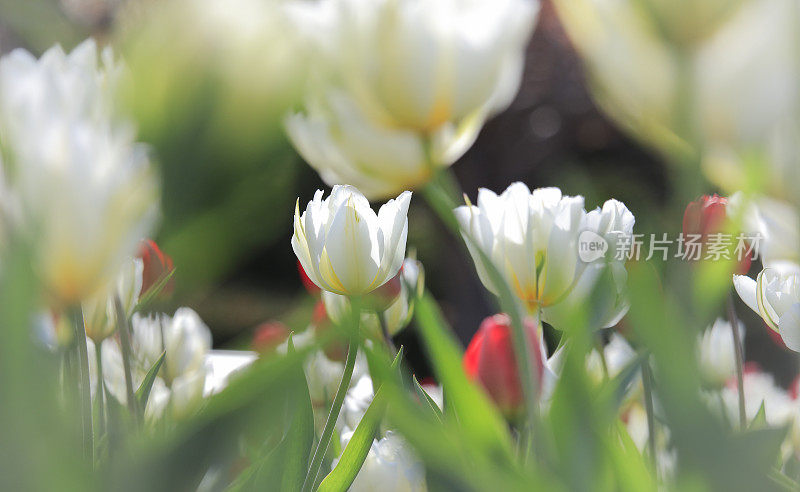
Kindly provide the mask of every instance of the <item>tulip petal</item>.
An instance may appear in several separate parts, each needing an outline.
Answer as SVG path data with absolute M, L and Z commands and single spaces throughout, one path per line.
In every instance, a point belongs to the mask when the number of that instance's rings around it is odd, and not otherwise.
M 408 224 L 407 215 L 412 192 L 404 191 L 396 199 L 390 200 L 379 209 L 377 223 L 383 239 L 382 248 L 384 248 L 379 270 L 374 281 L 374 289 L 398 273 L 404 257 L 406 245 Z
M 733 281 L 736 292 L 745 304 L 752 310 L 757 313 L 760 313 L 756 296 L 756 290 L 757 284 L 755 280 L 745 275 L 733 275 Z
M 800 303 L 795 303 L 781 316 L 778 325 L 781 337 L 788 348 L 796 352 L 800 352 Z
M 324 249 L 331 268 L 331 272 L 344 288 L 344 294 L 357 295 L 368 293 L 368 287 L 377 274 L 379 266 L 378 261 L 379 257 L 377 235 L 377 221 L 375 215 L 362 195 L 356 191 L 347 196 L 346 201 L 341 202 L 332 219 L 326 236 Z M 342 199 L 341 195 L 333 196 L 329 199 Z

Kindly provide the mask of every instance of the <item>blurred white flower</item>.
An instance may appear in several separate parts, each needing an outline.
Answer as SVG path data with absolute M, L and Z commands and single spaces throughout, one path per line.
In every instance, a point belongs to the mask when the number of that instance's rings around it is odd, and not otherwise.
M 701 373 L 707 382 L 720 387 L 735 377 L 736 365 L 735 346 L 730 322 L 718 317 L 711 326 L 699 335 L 697 343 L 697 355 Z M 743 333 L 741 324 L 738 329 Z
M 371 118 L 397 127 L 429 132 L 448 122 L 457 122 L 480 111 L 491 113 L 507 106 L 515 95 L 520 82 L 525 49 L 538 9 L 538 2 L 527 0 L 448 0 L 433 2 L 422 0 L 333 0 L 322 3 L 323 15 L 329 15 L 330 32 L 325 32 L 323 51 L 333 58 L 337 76 Z
M 734 275 L 733 279 L 735 288 L 742 300 L 765 321 L 768 326 L 779 334 L 787 347 L 794 351 L 800 352 L 800 269 L 796 268 L 782 269 L 766 268 L 759 273 L 757 280 L 741 275 Z
M 357 189 L 351 186 L 334 186 L 330 196 L 322 200 L 323 191 L 318 191 L 301 216 L 299 208 L 299 200 L 295 211 L 293 236 L 291 241 L 293 249 L 309 278 L 321 289 L 343 295 L 363 295 L 371 292 L 396 275 L 402 264 L 405 253 L 408 223 L 407 214 L 411 193 L 406 191 L 382 206 L 377 214 L 371 209 L 367 200 Z
M 153 386 L 145 413 L 151 417 L 158 417 L 168 410 L 175 416 L 184 415 L 196 407 L 203 398 L 206 379 L 209 368 L 206 359 L 211 347 L 211 332 L 194 311 L 188 308 L 179 308 L 172 317 L 163 314 L 146 317 L 135 315 L 132 320 L 132 372 L 134 388 L 138 388 L 147 373 L 163 352 L 167 352 L 164 361 Z M 120 345 L 114 340 L 108 339 L 103 343 L 102 355 L 104 378 L 108 391 L 119 401 L 125 405 L 127 398 Z
M 304 370 L 312 403 L 316 407 L 325 407 L 332 401 L 339 386 L 344 368 L 345 363 L 329 359 L 323 350 L 315 350 L 308 355 L 304 364 Z M 367 360 L 362 351 L 358 351 L 351 379 L 351 386 L 360 381 L 363 375 L 368 374 Z M 300 333 L 292 335 L 292 342 L 296 348 L 306 347 L 315 343 L 315 335 L 312 329 L 307 329 Z M 288 347 L 288 340 L 277 347 L 276 352 L 286 354 Z M 320 414 L 324 424 L 325 415 Z
M 699 1 L 649 0 L 644 7 L 634 0 L 556 0 L 556 6 L 567 31 L 586 61 L 595 97 L 608 113 L 635 135 L 667 152 L 684 151 L 692 138 L 700 138 L 706 147 L 731 146 L 741 150 L 763 141 L 778 121 L 790 115 L 798 100 L 797 86 L 800 66 L 796 62 L 798 52 L 795 37 L 798 24 L 797 5 L 791 0 L 705 0 Z
M 424 465 L 413 453 L 406 441 L 396 433 L 388 431 L 382 439 L 374 441 L 363 465 L 350 488 L 350 492 L 370 492 L 378 490 L 385 492 L 423 492 L 427 490 Z M 341 438 L 342 448 L 346 447 L 353 433 L 349 431 L 343 433 Z M 334 460 L 334 468 L 338 460 Z
M 217 393 L 225 388 L 232 378 L 256 361 L 258 358 L 258 354 L 254 352 L 238 350 L 210 350 L 206 356 L 205 361 L 205 365 L 208 369 L 205 382 L 204 394 L 208 395 Z
M 628 343 L 624 337 L 615 332 L 611 334 L 607 344 L 603 347 L 603 351 L 608 377 L 613 378 L 620 374 L 636 357 L 637 353 Z M 605 370 L 603 367 L 603 363 L 597 350 L 592 350 L 587 357 L 587 371 L 598 381 L 602 380 L 605 376 Z
M 760 371 L 746 371 L 743 378 L 746 416 L 749 423 L 754 419 L 763 403 L 767 425 L 777 427 L 792 423 L 796 419 L 797 407 L 785 390 L 775 384 L 774 378 L 770 374 Z M 739 417 L 738 402 L 738 391 L 733 384 L 724 388 L 722 394 L 726 414 L 731 422 L 737 422 Z
M 158 187 L 144 148 L 135 142 L 130 125 L 115 117 L 113 99 L 120 70 L 108 49 L 99 54 L 94 41 L 88 39 L 67 55 L 57 46 L 49 50 L 38 60 L 26 51 L 18 49 L 0 59 L 0 138 L 3 148 L 4 195 L 12 197 L 3 201 L 5 218 L 15 233 L 23 235 L 36 246 L 35 269 L 52 303 L 62 306 L 76 303 L 97 291 L 122 267 L 127 257 L 135 254 L 140 239 L 149 231 L 157 213 Z
M 494 263 L 515 295 L 532 312 L 548 307 L 562 300 L 571 290 L 578 268 L 578 237 L 585 214 L 583 197 L 563 197 L 559 188 L 542 188 L 531 191 L 522 182 L 512 183 L 500 196 L 485 188 L 479 189 L 477 206 L 467 205 L 456 208 L 455 213 L 480 278 L 486 288 L 495 294 L 499 292 L 489 276 L 481 251 Z
M 118 275 L 111 284 L 82 303 L 86 335 L 95 342 L 99 342 L 111 335 L 116 328 L 117 322 L 116 317 L 115 296 L 119 296 L 124 312 L 128 317 L 132 316 L 138 301 L 143 279 L 143 261 L 139 258 L 129 258 Z
M 346 93 L 331 89 L 325 97 L 307 99 L 303 111 L 288 115 L 285 124 L 291 142 L 306 162 L 316 170 L 328 185 L 349 183 L 357 187 L 370 199 L 386 198 L 421 185 L 430 180 L 438 168 L 451 165 L 467 151 L 475 141 L 484 121 L 484 117 L 476 116 L 456 123 L 444 122 L 432 132 L 424 134 L 369 118 Z
M 374 393 L 371 376 L 367 374 L 363 374 L 348 391 L 345 397 L 339 419 L 338 424 L 343 427 L 351 429 L 355 429 L 363 417 L 366 411 L 369 407 L 374 397 Z
M 294 10 L 295 16 L 317 42 L 321 56 L 318 85 L 311 88 L 302 109 L 286 118 L 286 128 L 295 147 L 328 184 L 354 184 L 370 198 L 385 198 L 426 183 L 438 168 L 451 165 L 472 145 L 486 118 L 508 106 L 516 94 L 521 80 L 525 48 L 538 11 L 538 0 L 448 0 L 433 2 L 422 0 L 324 0 L 309 7 Z
M 771 198 L 762 196 L 750 198 L 741 193 L 736 193 L 729 198 L 729 209 L 733 217 L 737 217 L 742 223 L 742 229 L 749 236 L 757 238 L 755 248 L 765 267 L 781 269 L 791 268 L 792 265 L 800 264 L 800 218 L 795 207 L 789 203 Z

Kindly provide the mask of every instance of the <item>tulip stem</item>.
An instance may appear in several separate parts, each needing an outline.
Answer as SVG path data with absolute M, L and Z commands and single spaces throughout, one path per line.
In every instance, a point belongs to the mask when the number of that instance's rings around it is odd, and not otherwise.
M 119 335 L 122 357 L 125 380 L 127 405 L 132 417 L 137 424 L 140 422 L 140 415 L 133 387 L 131 363 L 132 354 L 131 337 L 129 324 L 127 315 L 122 305 L 119 294 L 115 294 L 114 298 L 114 302 L 117 318 L 117 327 Z
M 95 342 L 95 352 L 97 372 L 97 387 L 95 396 L 97 403 L 98 410 L 97 415 L 98 420 L 97 425 L 97 432 L 98 440 L 105 432 L 105 391 L 102 358 L 102 341 Z
M 315 486 L 317 482 L 317 477 L 324 457 L 326 453 L 346 394 L 348 390 L 354 368 L 357 351 L 356 335 L 352 333 L 348 346 L 347 355 L 341 380 L 325 424 L 322 434 L 314 452 L 312 460 L 304 481 L 302 489 L 303 492 L 311 491 Z M 355 319 L 358 320 L 358 314 Z
M 392 352 L 393 354 L 397 354 L 397 349 L 393 342 L 390 334 L 388 328 L 384 314 L 385 314 L 385 311 L 378 310 L 376 313 L 377 318 L 378 318 L 382 334 L 385 342 Z
M 81 424 L 84 456 L 91 462 L 93 461 L 94 449 L 92 423 L 92 414 L 91 393 L 89 372 L 87 342 L 83 314 L 79 305 L 69 309 L 69 315 L 73 331 L 73 336 L 77 358 L 77 372 L 79 405 L 81 417 Z
M 641 366 L 645 405 L 647 419 L 648 437 L 648 448 L 653 471 L 657 476 L 656 446 L 654 407 L 652 391 L 653 380 L 649 360 L 649 355 L 643 361 Z
M 727 303 L 727 307 L 729 322 L 731 327 L 734 344 L 735 362 L 735 366 L 737 382 L 738 397 L 739 417 L 740 426 L 743 431 L 747 426 L 747 421 L 744 390 L 743 379 L 743 356 L 741 336 L 738 327 L 738 319 L 735 312 L 732 295 L 729 293 Z
M 598 354 L 602 369 L 606 380 L 610 379 L 610 375 L 607 362 L 605 355 L 605 348 L 601 337 L 599 333 L 595 337 L 595 347 Z

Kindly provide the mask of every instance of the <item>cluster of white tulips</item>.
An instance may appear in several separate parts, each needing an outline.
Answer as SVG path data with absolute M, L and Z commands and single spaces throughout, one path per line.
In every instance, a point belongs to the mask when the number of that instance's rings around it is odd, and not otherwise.
M 744 338 L 758 329 L 738 319 L 734 291 L 789 351 L 800 352 L 800 124 L 800 5 L 794 0 L 554 0 L 555 10 L 584 62 L 597 104 L 633 136 L 662 153 L 676 174 L 692 176 L 673 187 L 684 223 L 679 238 L 694 236 L 701 253 L 724 233 L 743 232 L 760 240 L 754 256 L 723 261 L 640 260 L 622 252 L 637 242 L 634 213 L 617 198 L 593 205 L 554 186 L 512 182 L 500 193 L 480 187 L 474 201 L 461 193 L 449 168 L 470 149 L 487 121 L 507 108 L 516 96 L 540 5 L 537 0 L 170 0 L 159 6 L 126 2 L 62 2 L 65 14 L 87 25 L 116 17 L 125 27 L 119 53 L 91 38 L 66 53 L 58 44 L 37 57 L 20 48 L 0 57 L 0 322 L 10 341 L 0 345 L 0 490 L 119 489 L 362 491 L 586 489 L 611 490 L 797 488 L 800 481 L 800 398 L 746 358 Z M 331 189 L 296 202 L 290 244 L 315 311 L 302 322 L 260 324 L 247 350 L 215 350 L 211 330 L 194 309 L 171 303 L 179 270 L 153 240 L 160 214 L 159 147 L 139 141 L 137 125 L 157 134 L 188 123 L 186 132 L 248 155 L 253 141 L 282 135 Z M 450 253 L 474 264 L 474 275 L 497 310 L 472 331 L 476 332 L 463 352 L 425 282 L 425 270 L 409 231 L 423 198 L 464 250 Z M 423 383 L 409 370 L 409 361 L 426 359 L 435 379 Z M 47 423 L 61 431 L 47 447 L 32 430 Z M 730 198 L 704 195 L 703 173 Z M 52 471 L 35 477 L 28 469 L 63 458 Z M 409 326 L 421 347 L 400 344 Z M 217 218 L 188 225 L 199 230 Z

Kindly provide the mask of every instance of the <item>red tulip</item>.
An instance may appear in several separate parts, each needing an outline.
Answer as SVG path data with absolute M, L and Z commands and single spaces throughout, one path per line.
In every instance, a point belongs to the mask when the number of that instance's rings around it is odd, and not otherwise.
M 705 195 L 697 200 L 689 203 L 685 211 L 683 221 L 683 231 L 684 235 L 697 234 L 704 236 L 722 231 L 725 224 L 726 214 L 727 198 L 715 194 L 711 196 Z
M 261 324 L 256 328 L 251 344 L 254 350 L 262 354 L 273 353 L 278 346 L 288 338 L 290 331 L 284 324 L 278 321 L 269 321 Z
M 165 276 L 170 274 L 174 270 L 173 262 L 170 256 L 164 253 L 152 239 L 146 239 L 141 242 L 138 256 L 143 260 L 143 272 L 142 287 L 140 295 L 143 295 L 162 280 Z M 168 296 L 174 291 L 174 279 L 171 278 L 162 289 L 159 295 L 164 296 Z
M 315 296 L 319 296 L 321 290 L 310 278 L 305 271 L 302 265 L 298 259 L 297 263 L 297 267 L 300 277 L 302 283 L 305 288 L 311 295 Z
M 464 368 L 468 376 L 474 381 L 478 381 L 490 397 L 505 415 L 510 418 L 517 416 L 523 407 L 523 393 L 517 369 L 510 318 L 505 313 L 485 318 L 464 354 Z M 539 383 L 538 387 L 541 388 L 543 369 L 542 353 L 536 327 L 527 320 L 525 325 L 530 343 L 531 359 L 538 369 Z
M 699 235 L 703 244 L 707 242 L 710 235 L 724 233 L 727 217 L 726 208 L 728 204 L 727 198 L 714 195 L 704 195 L 698 199 L 688 204 L 684 214 L 682 228 L 684 238 Z M 752 260 L 749 255 L 743 254 L 735 273 L 745 274 L 749 271 Z M 734 249 L 736 245 L 736 237 L 730 237 Z M 732 247 L 731 257 L 735 256 Z

